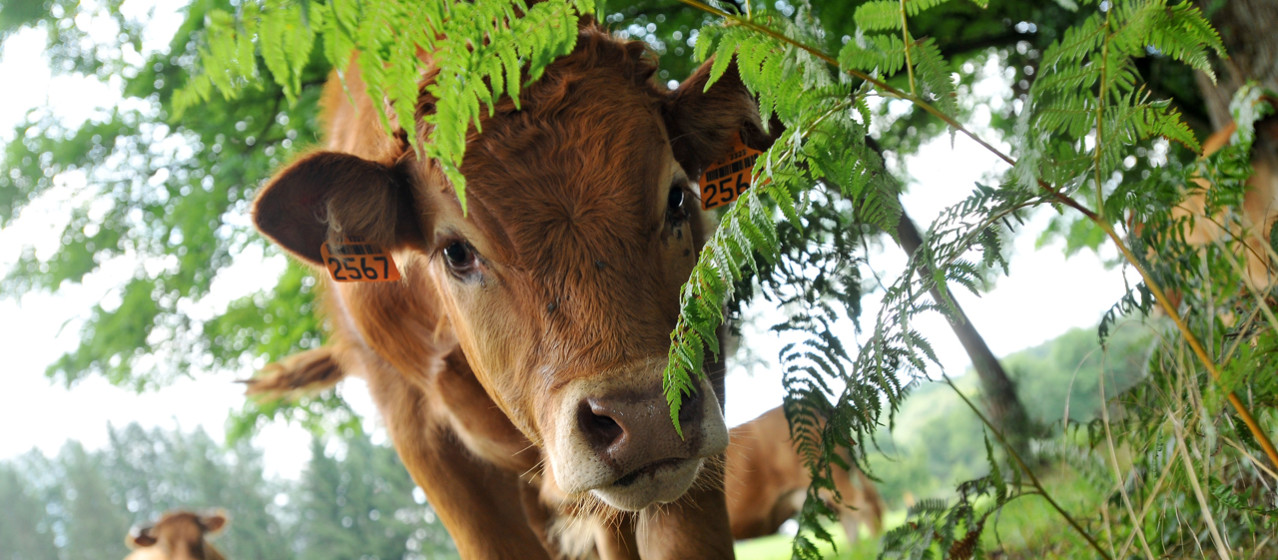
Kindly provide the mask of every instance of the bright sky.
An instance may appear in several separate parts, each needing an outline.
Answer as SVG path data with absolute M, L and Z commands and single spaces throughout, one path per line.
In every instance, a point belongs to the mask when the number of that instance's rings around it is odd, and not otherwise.
M 106 445 L 108 424 L 120 427 L 135 421 L 147 426 L 189 429 L 200 425 L 215 438 L 222 437 L 228 412 L 242 408 L 241 386 L 230 382 L 250 372 L 213 372 L 141 395 L 111 386 L 101 379 L 89 379 L 68 390 L 52 384 L 43 373 L 48 364 L 76 346 L 79 326 L 93 304 L 111 295 L 132 269 L 130 263 L 111 263 L 79 285 L 65 287 L 56 295 L 33 293 L 0 302 L 0 356 L 4 356 L 5 386 L 0 398 L 0 461 L 35 448 L 52 455 L 70 438 L 94 447 Z M 1010 277 L 1000 278 L 992 291 L 980 298 L 961 291 L 957 298 L 996 354 L 1002 355 L 1038 344 L 1071 328 L 1094 325 L 1122 293 L 1123 283 L 1119 271 L 1105 271 L 1096 257 L 1086 252 L 1065 260 L 1059 243 L 1036 250 L 1033 245 L 1048 216 L 1036 216 L 1016 241 Z M 5 87 L 0 105 L 0 143 L 9 140 L 10 131 L 29 108 L 51 100 L 71 119 L 81 119 L 100 102 L 115 97 L 103 86 L 62 78 L 52 81 L 41 55 L 43 36 L 28 32 L 9 38 L 0 54 L 0 74 L 17 87 Z M 961 137 L 952 145 L 946 136 L 931 143 L 907 162 L 912 187 L 902 202 L 923 229 L 941 209 L 969 195 L 975 182 L 1004 169 L 1003 164 L 972 142 Z M 54 195 L 34 202 L 10 227 L 0 231 L 0 274 L 9 269 L 23 246 L 33 243 L 39 251 L 54 251 L 66 220 L 62 202 L 83 192 L 83 180 L 68 176 Z M 780 403 L 782 395 L 779 367 L 729 370 L 727 419 L 731 425 L 741 423 Z M 302 428 L 276 425 L 259 434 L 255 442 L 265 449 L 268 471 L 288 477 L 298 473 L 309 456 L 309 436 Z M 967 368 L 969 361 L 943 320 L 934 316 L 915 325 L 931 339 L 948 373 L 959 374 Z M 361 381 L 345 381 L 341 390 L 374 429 L 376 414 Z M 872 266 L 881 273 L 898 270 L 905 260 L 898 250 L 889 250 L 873 259 Z M 745 341 L 762 357 L 774 357 L 781 342 L 763 335 Z M 222 285 L 213 295 L 223 302 L 254 287 Z M 280 266 L 249 255 L 236 266 Z M 867 330 L 877 310 L 877 298 L 865 301 Z M 989 117 L 978 114 L 974 126 L 983 126 Z M 164 18 L 155 24 L 162 29 L 173 20 Z M 1011 97 L 991 90 L 994 99 Z

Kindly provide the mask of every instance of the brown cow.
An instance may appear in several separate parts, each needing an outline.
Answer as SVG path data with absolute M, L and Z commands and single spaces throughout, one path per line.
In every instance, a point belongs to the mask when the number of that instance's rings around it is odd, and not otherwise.
M 1193 216 L 1192 226 L 1186 228 L 1185 240 L 1194 245 L 1205 245 L 1227 236 L 1241 241 L 1245 257 L 1238 263 L 1245 268 L 1243 278 L 1248 287 L 1265 293 L 1278 281 L 1271 259 L 1270 248 L 1270 232 L 1278 215 L 1278 117 L 1271 116 L 1255 122 L 1255 141 L 1252 148 L 1251 159 L 1253 173 L 1246 183 L 1247 187 L 1237 221 L 1222 228 L 1223 216 L 1205 216 L 1206 190 L 1211 188 L 1210 182 L 1202 178 L 1193 179 L 1202 188 L 1192 191 L 1186 199 L 1173 210 L 1173 216 L 1183 218 Z M 1203 155 L 1208 156 L 1225 147 L 1236 130 L 1236 124 L 1232 122 L 1206 139 L 1203 144 Z M 1278 100 L 1266 98 L 1267 102 L 1274 103 Z
M 782 408 L 777 407 L 746 423 L 732 428 L 726 455 L 725 487 L 729 518 L 734 538 L 743 539 L 773 534 L 801 509 L 812 480 L 809 471 L 791 440 L 789 425 Z M 831 463 L 831 476 L 841 499 L 836 500 L 833 495 L 824 496 L 828 504 L 838 512 L 849 542 L 856 542 L 859 536 L 858 523 L 866 525 L 873 536 L 881 535 L 884 504 L 873 484 L 865 474 L 856 469 L 850 471 Z
M 227 520 L 224 513 L 218 512 L 203 515 L 181 510 L 166 512 L 155 524 L 133 529 L 126 539 L 126 543 L 133 551 L 124 560 L 224 560 L 224 556 L 214 547 L 206 541 L 206 536 L 216 533 L 224 526 Z
M 655 66 L 642 41 L 620 41 L 586 21 L 573 52 L 551 64 L 539 81 L 522 89 L 519 108 L 505 98 L 469 137 L 462 172 L 467 179 L 466 215 L 436 162 L 419 160 L 403 138 L 384 135 L 355 66 L 346 73 L 346 89 L 332 80 L 326 94 L 329 150 L 309 154 L 279 173 L 257 198 L 254 219 L 261 232 L 317 269 L 324 267 L 320 246 L 355 237 L 392 255 L 403 276 L 389 283 L 330 283 L 324 293 L 333 332 L 328 346 L 289 358 L 249 391 L 292 390 L 312 380 L 333 384 L 345 371 L 365 377 L 399 455 L 467 558 L 605 557 L 610 558 L 729 558 L 734 552 L 723 499 L 721 455 L 729 439 L 722 417 L 722 367 L 714 367 L 680 412 L 684 438 L 674 430 L 660 386 L 682 286 L 707 235 L 692 183 L 707 164 L 727 154 L 738 134 L 755 148 L 767 148 L 755 104 L 733 69 L 707 91 L 707 65 L 672 92 L 652 83 Z M 434 99 L 424 89 L 416 107 L 419 117 L 434 109 Z M 426 62 L 424 85 L 434 73 Z M 416 125 L 405 134 L 426 134 Z

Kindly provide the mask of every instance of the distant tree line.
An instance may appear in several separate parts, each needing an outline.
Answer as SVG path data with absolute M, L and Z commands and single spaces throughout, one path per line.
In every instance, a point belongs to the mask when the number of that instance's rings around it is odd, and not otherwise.
M 35 451 L 0 464 L 0 560 L 95 560 L 125 557 L 125 536 L 131 526 L 151 520 L 168 509 L 223 508 L 232 521 L 213 541 L 230 559 L 348 559 L 456 558 L 450 539 L 391 448 L 373 444 L 366 435 L 354 431 L 313 439 L 309 463 L 298 480 L 272 480 L 264 476 L 262 451 L 244 438 L 229 447 L 214 441 L 207 433 L 146 429 L 132 423 L 122 429 L 111 428 L 108 446 L 90 451 L 77 441 L 69 441 L 54 458 Z
M 1115 328 L 1103 350 L 1094 327 L 1073 329 L 1041 344 L 1000 358 L 1013 378 L 1019 399 L 1023 402 L 1029 415 L 1026 431 L 1034 436 L 1039 447 L 1060 448 L 1063 441 L 1092 442 L 1100 423 L 1102 401 L 1099 385 L 1102 374 L 1105 378 L 1105 392 L 1109 399 L 1130 389 L 1146 378 L 1154 331 L 1133 321 Z M 893 507 L 907 506 L 911 499 L 954 498 L 953 480 L 966 480 L 989 474 L 989 464 L 982 455 L 971 451 L 984 447 L 981 423 L 944 382 L 921 383 L 902 408 L 890 438 L 886 427 L 879 436 L 884 454 L 870 459 L 871 470 L 880 477 L 877 486 Z M 969 375 L 954 380 L 958 389 L 973 398 L 980 394 L 979 380 Z M 1046 449 L 1038 449 L 1042 460 L 1055 456 Z M 1069 425 L 1064 429 L 1063 417 L 1068 413 Z

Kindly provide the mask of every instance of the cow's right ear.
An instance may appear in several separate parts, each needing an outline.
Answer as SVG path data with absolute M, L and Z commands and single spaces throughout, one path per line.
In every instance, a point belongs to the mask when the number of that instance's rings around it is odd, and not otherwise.
M 388 250 L 423 242 L 410 184 L 405 174 L 388 165 L 337 152 L 318 152 L 304 157 L 279 173 L 257 197 L 253 213 L 254 221 L 259 230 L 288 251 L 313 264 L 322 264 L 320 249 L 324 242 L 356 238 Z
M 713 62 L 709 60 L 704 63 L 669 95 L 664 108 L 666 123 L 675 157 L 691 177 L 700 177 L 706 166 L 728 154 L 738 137 L 754 149 L 767 150 L 781 131 L 781 124 L 775 118 L 768 133 L 763 130 L 756 100 L 741 80 L 735 60 L 729 63 L 719 80 L 707 88 Z
M 200 522 L 206 534 L 210 534 L 218 532 L 225 526 L 227 519 L 225 513 L 220 510 L 200 517 Z
M 157 541 L 151 534 L 150 527 L 135 528 L 126 540 L 126 544 L 131 548 L 143 548 L 153 546 Z

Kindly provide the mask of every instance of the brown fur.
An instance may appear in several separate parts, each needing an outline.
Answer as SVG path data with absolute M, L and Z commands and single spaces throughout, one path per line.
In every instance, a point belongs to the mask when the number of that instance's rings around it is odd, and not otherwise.
M 1205 245 L 1228 236 L 1243 242 L 1245 257 L 1240 263 L 1245 269 L 1244 279 L 1249 287 L 1266 293 L 1276 281 L 1269 249 L 1269 234 L 1278 215 L 1278 152 L 1274 151 L 1278 139 L 1278 118 L 1271 117 L 1256 122 L 1256 138 L 1252 152 L 1253 175 L 1247 180 L 1239 221 L 1222 228 L 1225 221 L 1223 216 L 1205 216 L 1206 192 L 1212 186 L 1206 179 L 1194 179 L 1200 188 L 1193 191 L 1172 213 L 1178 217 L 1194 217 L 1192 227 L 1187 228 L 1185 233 L 1187 242 L 1199 245 Z M 1210 155 L 1227 145 L 1237 127 L 1232 123 L 1212 134 L 1203 144 L 1204 157 Z
M 586 22 L 574 52 L 555 62 L 538 82 L 522 89 L 520 111 L 505 99 L 469 138 L 462 171 L 467 179 L 467 215 L 434 161 L 419 161 L 406 145 L 382 134 L 355 67 L 346 76 L 353 104 L 335 81 L 326 92 L 330 151 L 311 153 L 281 172 L 258 197 L 254 218 L 261 230 L 287 250 L 318 267 L 320 242 L 355 235 L 392 251 L 402 273 L 401 281 L 373 284 L 330 284 L 324 299 L 335 329 L 327 347 L 285 360 L 248 391 L 276 393 L 317 380 L 326 386 L 344 371 L 365 377 L 404 465 L 425 492 L 465 558 L 603 557 L 608 558 L 727 558 L 732 556 L 718 455 L 727 441 L 721 418 L 723 371 L 717 367 L 680 414 L 686 438 L 674 433 L 660 388 L 670 333 L 678 314 L 678 294 L 707 235 L 689 180 L 725 151 L 738 131 L 759 148 L 767 147 L 754 104 L 733 70 L 704 94 L 708 65 L 671 93 L 649 82 L 656 69 L 641 42 L 621 42 Z M 461 273 L 451 269 L 444 251 L 458 243 L 477 256 Z M 684 189 L 686 202 L 678 211 L 667 208 L 670 189 Z M 433 109 L 435 100 L 424 94 L 418 104 L 419 118 Z M 425 59 L 423 86 L 435 75 Z
M 1184 240 L 1194 245 L 1203 246 L 1231 238 L 1242 242 L 1242 254 L 1238 264 L 1243 267 L 1243 280 L 1247 288 L 1264 293 L 1272 289 L 1277 279 L 1269 248 L 1269 236 L 1278 214 L 1278 116 L 1271 115 L 1256 122 L 1254 127 L 1255 135 L 1250 156 L 1254 171 L 1247 181 L 1242 205 L 1236 218 L 1228 218 L 1222 213 L 1209 216 L 1205 212 L 1207 192 L 1213 185 L 1205 178 L 1194 178 L 1195 187 L 1172 212 L 1172 216 L 1185 221 Z M 1232 122 L 1208 137 L 1202 144 L 1203 157 L 1209 156 L 1227 146 L 1236 130 L 1236 124 Z M 1180 293 L 1174 290 L 1167 293 L 1173 307 L 1178 307 L 1182 298 Z M 1278 107 L 1278 99 L 1266 96 L 1261 99 L 1272 106 Z M 1133 231 L 1139 235 L 1144 227 L 1142 223 L 1132 223 Z M 1150 250 L 1150 257 L 1154 256 L 1156 250 Z
M 225 514 L 220 512 L 203 515 L 181 510 L 167 512 L 157 521 L 151 525 L 134 529 L 126 539 L 126 543 L 133 551 L 124 560 L 225 560 L 224 556 L 214 547 L 206 541 L 206 537 L 221 530 L 226 522 Z
M 789 425 L 782 408 L 778 407 L 732 429 L 726 456 L 725 486 L 729 517 L 734 538 L 743 539 L 773 534 L 800 510 L 812 480 L 809 471 L 791 440 Z M 858 523 L 866 525 L 872 535 L 878 536 L 882 531 L 882 517 L 885 506 L 871 480 L 861 471 L 844 469 L 836 464 L 831 464 L 831 474 L 840 499 L 828 494 L 824 499 L 838 512 L 849 541 L 854 543 L 858 538 Z

